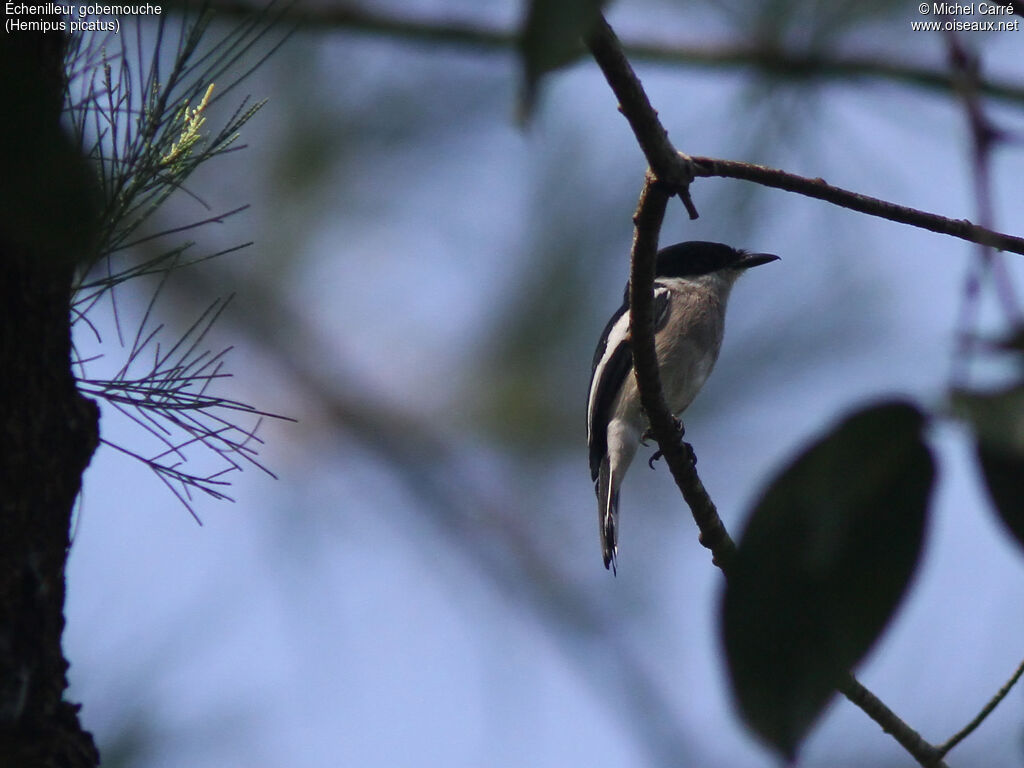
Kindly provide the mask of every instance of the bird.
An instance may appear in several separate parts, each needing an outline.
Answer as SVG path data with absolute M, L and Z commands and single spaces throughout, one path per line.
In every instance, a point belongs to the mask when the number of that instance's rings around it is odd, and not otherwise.
M 654 286 L 654 334 L 662 387 L 669 408 L 677 419 L 695 398 L 709 376 L 718 357 L 723 337 L 726 306 L 732 286 L 740 275 L 748 269 L 780 259 L 775 254 L 753 253 L 716 242 L 688 241 L 666 247 L 657 253 Z M 602 333 L 593 358 L 587 409 L 587 432 L 591 475 L 598 501 L 600 541 L 605 568 L 617 573 L 619 493 L 622 481 L 640 443 L 644 440 L 647 428 L 633 371 L 633 357 L 629 332 L 629 286 L 627 282 L 622 304 L 609 320 Z

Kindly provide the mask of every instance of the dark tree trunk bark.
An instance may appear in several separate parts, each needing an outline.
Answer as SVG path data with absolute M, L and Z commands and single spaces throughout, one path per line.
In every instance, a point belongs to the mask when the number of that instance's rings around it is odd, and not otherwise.
M 60 127 L 63 41 L 61 33 L 15 32 L 7 35 L 0 63 L 3 97 L 28 110 L 5 109 L 5 127 L 1 139 L 4 213 L 0 215 L 0 389 L 0 767 L 5 768 L 94 768 L 100 761 L 92 736 L 80 726 L 77 706 L 64 700 L 67 666 L 60 644 L 64 627 L 65 569 L 71 514 L 84 471 L 98 442 L 98 408 L 78 393 L 71 369 L 70 301 L 75 269 L 90 241 L 88 227 L 69 238 L 66 222 L 79 222 L 69 204 L 67 179 L 81 174 L 74 162 L 60 178 L 39 180 L 55 157 L 73 156 Z M 34 152 L 48 153 L 50 160 L 41 162 Z M 10 210 L 30 211 L 13 218 Z

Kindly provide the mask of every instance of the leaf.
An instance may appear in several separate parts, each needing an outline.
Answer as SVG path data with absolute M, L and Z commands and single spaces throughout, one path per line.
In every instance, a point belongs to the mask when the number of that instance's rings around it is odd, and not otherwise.
M 863 658 L 889 621 L 918 564 L 934 475 L 934 461 L 921 436 L 926 417 L 912 403 L 889 400 L 854 413 L 798 456 L 770 485 L 752 513 L 730 569 L 722 607 L 721 626 L 734 697 L 748 726 L 791 760 L 799 744 L 830 699 L 841 676 Z
M 520 110 L 524 122 L 531 115 L 535 102 L 539 79 L 547 73 L 577 60 L 585 51 L 583 40 L 597 21 L 602 8 L 609 0 L 530 0 L 520 36 L 519 46 L 524 70 L 524 87 Z
M 984 476 L 986 485 L 993 502 L 1001 518 L 1016 541 L 1024 547 L 1024 487 L 1021 482 L 1024 477 L 1024 456 L 988 448 L 982 442 L 976 442 L 976 451 Z
M 953 407 L 970 423 L 975 435 L 975 448 L 989 494 L 1000 517 L 1014 538 L 1024 546 L 1024 386 L 1019 385 L 1001 391 L 990 393 L 954 392 Z

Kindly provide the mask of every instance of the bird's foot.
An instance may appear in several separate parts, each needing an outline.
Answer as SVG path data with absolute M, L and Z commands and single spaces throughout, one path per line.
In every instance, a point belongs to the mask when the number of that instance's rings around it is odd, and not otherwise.
M 691 444 L 684 441 L 682 443 L 688 454 L 688 458 L 692 465 L 696 465 L 697 461 L 696 456 Z M 680 419 L 674 417 L 675 428 L 678 434 L 680 441 L 685 434 L 685 427 Z M 655 470 L 654 463 L 663 457 L 663 452 L 659 448 L 650 458 L 648 462 L 650 468 Z M 649 428 L 641 438 L 641 443 L 646 445 L 645 440 L 651 438 L 651 432 Z

